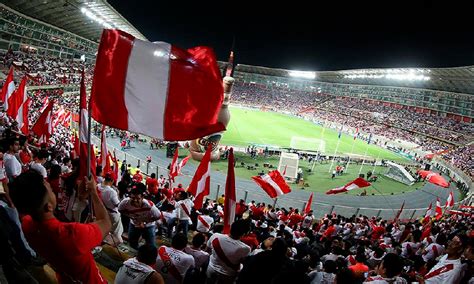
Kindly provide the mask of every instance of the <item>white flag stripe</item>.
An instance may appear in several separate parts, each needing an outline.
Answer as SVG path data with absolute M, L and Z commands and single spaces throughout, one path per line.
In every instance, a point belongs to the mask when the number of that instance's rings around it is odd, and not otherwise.
M 163 137 L 164 133 L 164 118 L 168 89 L 170 66 L 169 61 L 169 57 L 171 50 L 171 45 L 167 43 L 161 42 L 153 43 L 135 39 L 128 62 L 125 91 L 125 103 L 128 113 L 128 126 L 130 131 L 142 133 L 146 130 L 155 134 L 154 137 Z M 150 119 L 150 117 L 157 118 L 157 114 L 162 116 L 157 119 Z M 142 113 L 145 111 L 151 111 L 152 109 L 153 113 Z
M 275 191 L 277 195 L 277 196 L 281 195 L 285 194 L 284 193 L 278 185 L 273 180 L 267 173 L 266 175 L 262 176 L 262 179 L 273 187 Z
M 204 192 L 206 185 L 206 181 L 207 179 L 210 175 L 210 171 L 211 167 L 210 166 L 210 162 L 209 162 L 206 173 L 202 176 L 200 180 L 198 181 L 197 186 L 196 196 L 200 195 L 203 191 Z

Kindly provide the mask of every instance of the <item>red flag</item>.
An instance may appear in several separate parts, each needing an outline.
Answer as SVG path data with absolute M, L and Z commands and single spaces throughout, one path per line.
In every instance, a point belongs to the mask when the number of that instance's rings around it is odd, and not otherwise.
M 170 168 L 169 175 L 170 180 L 175 183 L 175 179 L 174 178 L 178 176 L 181 172 L 181 170 L 186 164 L 190 157 L 191 156 L 188 156 L 184 158 L 178 163 L 178 148 L 177 148 L 174 155 Z
M 47 143 L 52 133 L 52 130 L 51 117 L 53 109 L 54 101 L 50 101 L 46 108 L 44 110 L 38 118 L 32 128 L 33 133 L 39 137 L 39 141 L 42 143 Z
M 85 83 L 85 78 L 83 71 L 80 86 L 80 110 L 79 133 L 79 153 L 80 163 L 79 174 L 78 178 L 83 179 L 84 176 L 88 176 L 87 159 L 89 158 L 91 162 L 90 166 L 92 175 L 96 176 L 95 175 L 95 155 L 93 150 L 90 155 L 92 156 L 88 157 L 88 120 L 87 97 Z M 91 143 L 91 149 L 94 149 Z
M 429 182 L 439 186 L 447 188 L 449 187 L 449 184 L 440 174 L 430 171 L 421 170 L 417 172 L 423 179 L 425 179 Z
M 234 160 L 233 149 L 232 146 L 229 150 L 228 161 L 228 171 L 227 175 L 225 191 L 224 210 L 224 226 L 223 233 L 226 234 L 230 233 L 230 227 L 233 222 L 235 218 L 236 200 L 235 184 L 234 165 Z
M 26 96 L 26 91 L 25 93 L 26 101 L 23 103 L 19 110 L 17 118 L 18 126 L 18 127 L 21 133 L 22 133 L 26 136 L 28 136 L 29 132 L 29 121 L 28 116 L 30 103 L 31 99 Z
M 106 167 L 107 161 L 109 165 L 110 168 L 110 161 L 108 161 L 109 155 L 108 157 L 108 153 L 106 141 L 105 125 L 104 124 L 102 128 L 101 145 L 101 165 L 104 170 Z M 105 174 L 105 171 L 104 172 Z
M 286 174 L 287 166 L 286 164 L 282 173 L 282 176 L 285 176 Z
M 6 78 L 0 94 L 0 98 L 4 104 L 4 111 L 7 112 L 9 107 L 8 103 L 10 96 L 14 93 L 15 89 L 15 85 L 13 75 L 14 70 L 12 65 Z
M 255 176 L 251 178 L 272 198 L 289 193 L 292 191 L 278 170 L 274 170 L 265 175 L 261 176 Z
M 28 80 L 26 76 L 24 76 L 18 87 L 16 91 L 14 91 L 11 95 L 8 100 L 8 107 L 7 114 L 12 118 L 16 120 L 20 109 L 24 102 L 26 101 L 27 97 L 26 86 L 27 80 Z
M 42 101 L 42 106 L 40 110 L 40 113 L 43 113 L 45 109 L 46 109 L 49 104 L 50 101 L 49 100 L 48 96 L 45 96 Z M 38 90 L 36 94 L 36 96 L 39 96 L 38 91 L 40 90 Z
M 112 158 L 112 156 L 110 152 L 107 152 L 106 158 L 106 162 L 104 167 L 103 168 L 103 174 L 105 177 L 105 174 L 112 173 L 114 180 L 116 179 L 115 172 L 112 172 L 111 162 L 110 161 Z
M 311 193 L 310 197 L 309 198 L 307 203 L 306 204 L 304 211 L 305 214 L 308 214 L 311 209 L 312 199 L 313 201 L 313 194 L 315 193 Z
M 431 202 L 428 208 L 426 214 L 425 212 L 425 216 L 423 220 L 423 223 L 427 223 L 430 219 L 432 214 L 432 204 Z
M 359 177 L 359 178 L 356 179 L 352 181 L 341 187 L 340 187 L 327 191 L 326 194 L 336 194 L 340 193 L 345 192 L 356 189 L 367 187 L 371 185 L 369 182 L 364 179 Z
M 451 191 L 447 199 L 445 206 L 447 208 L 453 207 L 454 205 L 454 196 L 452 191 Z
M 396 215 L 394 219 L 394 222 L 396 222 L 399 218 L 400 217 L 403 210 L 404 209 L 405 201 L 403 201 L 403 202 L 400 209 L 399 210 Z
M 197 169 L 187 191 L 195 196 L 194 207 L 197 210 L 202 208 L 203 201 L 205 196 L 209 195 L 210 191 L 210 179 L 211 165 L 210 158 L 212 147 L 208 147 L 206 152 Z
M 144 134 L 152 137 L 163 138 L 168 141 L 182 141 L 198 138 L 224 130 L 224 125 L 218 122 L 217 118 L 223 102 L 223 84 L 216 58 L 212 50 L 207 47 L 197 47 L 187 50 L 183 50 L 164 42 L 153 43 L 135 38 L 131 35 L 119 30 L 104 29 L 98 51 L 95 68 L 91 97 L 92 118 L 101 123 L 116 128 Z M 115 111 L 109 110 L 112 105 Z
M 113 155 L 114 169 L 115 183 L 117 186 L 118 182 L 119 174 L 119 169 L 118 160 L 116 156 L 115 150 L 114 150 Z
M 435 212 L 435 216 L 436 220 L 442 219 L 441 218 L 443 214 L 442 215 L 442 210 L 439 198 L 437 198 Z
M 80 153 L 80 147 L 79 138 L 77 132 L 74 131 L 72 138 L 73 142 L 74 148 L 71 154 L 72 154 L 71 157 L 72 155 L 74 159 L 78 158 Z

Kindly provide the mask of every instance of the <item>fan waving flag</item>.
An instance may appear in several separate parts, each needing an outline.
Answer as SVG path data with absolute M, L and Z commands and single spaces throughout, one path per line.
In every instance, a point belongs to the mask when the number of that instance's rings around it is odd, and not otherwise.
M 15 90 L 15 85 L 13 75 L 13 67 L 12 65 L 8 74 L 1 91 L 0 98 L 4 104 L 4 111 L 6 112 L 8 109 L 8 100 Z
M 119 30 L 105 29 L 102 34 L 96 61 L 91 97 L 91 106 L 92 116 L 96 121 L 109 126 L 171 141 L 180 141 L 198 138 L 224 130 L 224 125 L 218 122 L 217 118 L 223 101 L 223 84 L 216 58 L 212 50 L 207 47 L 197 47 L 186 50 L 181 49 L 164 42 L 150 42 L 137 39 L 131 35 Z M 114 111 L 110 110 L 113 105 Z
M 265 175 L 261 176 L 255 176 L 251 178 L 272 198 L 289 193 L 292 191 L 278 170 L 274 170 Z
M 17 90 L 13 92 L 10 96 L 8 100 L 8 109 L 6 113 L 12 118 L 16 120 L 20 112 L 20 109 L 27 98 L 26 86 L 27 80 L 27 76 L 24 76 L 17 89 Z
M 230 233 L 230 227 L 233 222 L 235 218 L 236 200 L 235 185 L 234 162 L 233 148 L 232 147 L 229 149 L 228 160 L 228 171 L 227 175 L 225 192 L 224 207 L 224 226 L 223 233 L 226 234 Z
M 430 219 L 432 214 L 432 204 L 431 202 L 425 214 L 423 221 L 423 223 L 427 223 Z
M 178 176 L 181 172 L 181 170 L 186 164 L 190 157 L 190 156 L 184 157 L 182 161 L 178 163 L 178 148 L 176 148 L 174 156 L 171 164 L 169 173 L 169 177 L 172 182 L 175 182 L 174 178 Z
M 92 143 L 90 146 L 91 148 L 91 155 L 92 156 L 88 157 L 88 119 L 87 98 L 84 72 L 82 72 L 82 76 L 80 86 L 80 110 L 79 133 L 79 159 L 80 163 L 79 170 L 79 174 L 78 178 L 81 179 L 89 174 L 87 167 L 87 159 L 90 158 L 90 167 L 92 175 L 95 177 L 96 162 L 94 150 Z
M 454 205 L 454 198 L 453 191 L 451 191 L 447 199 L 445 206 L 447 208 L 453 207 Z
M 306 214 L 310 213 L 308 212 L 311 211 L 311 206 L 313 198 L 313 194 L 315 193 L 311 193 L 311 194 L 307 203 L 304 210 L 304 213 Z
M 360 177 L 352 181 L 341 187 L 340 187 L 327 191 L 326 194 L 336 194 L 345 192 L 350 191 L 356 189 L 367 187 L 371 185 L 372 184 Z
M 210 194 L 210 179 L 211 165 L 210 158 L 212 147 L 208 147 L 206 152 L 202 159 L 188 188 L 188 192 L 195 196 L 194 204 L 194 208 L 197 210 L 202 208 L 204 197 Z
M 51 118 L 53 109 L 54 101 L 50 101 L 46 108 L 45 109 L 41 114 L 35 123 L 32 128 L 33 133 L 39 137 L 39 142 L 42 143 L 47 143 L 52 133 L 52 123 Z

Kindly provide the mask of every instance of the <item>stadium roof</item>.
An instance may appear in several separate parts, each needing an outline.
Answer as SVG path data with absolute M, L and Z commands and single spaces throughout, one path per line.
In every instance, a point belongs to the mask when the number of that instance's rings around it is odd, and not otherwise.
M 331 71 L 315 71 L 315 77 L 314 81 L 336 83 L 366 85 L 389 86 L 430 89 L 451 92 L 470 94 L 474 94 L 474 66 L 464 66 L 466 67 L 442 68 L 402 68 L 380 69 L 364 69 Z M 238 64 L 235 70 L 241 72 L 282 77 L 290 77 L 290 73 L 295 71 L 293 70 L 278 69 L 247 65 Z
M 66 0 L 62 1 L 54 0 L 4 0 L 3 3 L 9 7 L 31 17 L 61 28 L 83 37 L 94 41 L 98 41 L 102 32 L 103 28 L 109 25 L 127 32 L 140 39 L 146 39 L 144 35 L 142 34 L 122 16 L 109 4 L 104 0 L 96 0 L 92 1 L 82 0 Z

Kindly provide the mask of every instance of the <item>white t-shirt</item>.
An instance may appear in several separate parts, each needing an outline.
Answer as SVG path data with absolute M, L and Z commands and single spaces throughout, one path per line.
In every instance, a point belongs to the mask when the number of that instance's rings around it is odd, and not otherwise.
M 132 206 L 129 196 L 121 201 L 118 207 L 118 210 L 123 213 L 129 217 L 132 224 L 136 225 L 139 223 L 145 223 L 145 226 L 148 227 L 155 225 L 155 221 L 160 218 L 161 214 L 157 207 L 149 200 L 143 199 L 142 206 L 138 207 Z
M 108 186 L 101 186 L 101 194 L 102 200 L 108 212 L 118 213 L 118 208 L 117 208 L 120 202 L 117 192 L 111 187 L 107 185 Z
M 432 243 L 425 249 L 427 252 L 426 254 L 422 255 L 423 260 L 426 262 L 436 259 L 437 257 L 442 255 L 443 253 L 444 255 L 444 247 L 436 243 Z
M 302 222 L 302 228 L 309 228 L 312 224 L 314 218 L 312 218 L 314 217 L 313 216 L 309 216 L 309 215 L 305 217 Z
M 4 162 L 3 160 L 0 160 L 0 182 L 7 181 L 7 177 L 5 169 Z
M 191 220 L 190 216 L 192 207 L 194 206 L 194 204 L 190 199 L 187 199 L 176 202 L 175 209 L 176 207 L 177 218 L 180 220 L 186 220 L 190 221 Z M 187 210 L 188 213 L 186 213 L 183 207 L 184 206 L 185 206 Z
M 449 260 L 447 258 L 447 253 L 440 260 L 425 276 L 425 283 L 428 284 L 443 283 L 456 284 L 460 282 L 464 274 L 464 268 L 460 260 L 461 259 Z
M 236 276 L 241 264 L 245 257 L 249 255 L 251 250 L 249 246 L 239 240 L 233 239 L 227 235 L 216 233 L 208 240 L 208 247 L 212 249 L 212 253 L 210 259 L 209 266 L 215 271 L 221 274 L 229 276 Z M 223 254 L 217 251 L 216 252 L 217 244 L 219 244 L 219 246 L 222 250 Z M 224 256 L 233 267 L 228 266 L 227 261 L 223 260 Z M 215 245 L 213 240 L 217 240 Z
M 198 215 L 197 220 L 197 228 L 196 228 L 198 232 L 205 233 L 209 232 L 210 228 L 214 222 L 214 219 L 211 217 L 207 215 Z
M 206 266 L 208 265 L 210 256 L 209 253 L 205 252 L 201 250 L 197 250 L 192 248 L 192 247 L 189 246 L 184 249 L 184 252 L 192 256 L 193 256 L 195 263 L 195 267 L 197 268 L 201 268 Z
M 421 244 L 419 243 L 408 242 L 404 242 L 403 244 L 402 242 L 402 251 L 401 256 L 406 258 L 410 256 L 409 249 L 410 247 L 412 255 L 413 254 L 415 254 L 419 248 Z
M 158 250 L 158 254 L 156 264 L 156 270 L 162 275 L 164 279 L 167 284 L 181 283 L 184 278 L 186 273 L 190 268 L 194 267 L 195 262 L 193 256 L 181 251 L 170 247 L 162 246 Z M 170 262 L 163 259 L 164 258 L 162 255 L 164 251 L 169 258 Z M 175 275 L 178 274 L 179 276 Z
M 10 178 L 16 177 L 20 175 L 22 171 L 22 167 L 21 164 L 15 156 L 8 153 L 5 153 L 3 157 L 6 173 L 9 179 Z
M 30 166 L 30 169 L 34 170 L 41 174 L 44 177 L 42 178 L 47 178 L 47 172 L 45 168 L 42 164 L 37 162 L 33 162 Z
M 404 278 L 400 277 L 388 278 L 384 278 L 378 275 L 374 277 L 369 277 L 362 283 L 379 284 L 407 284 L 407 282 Z

